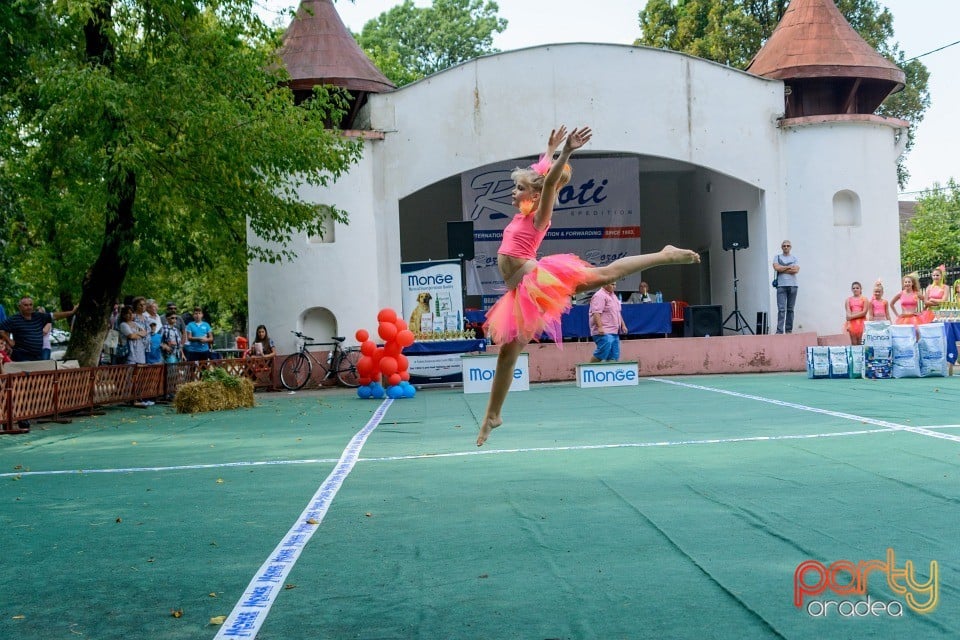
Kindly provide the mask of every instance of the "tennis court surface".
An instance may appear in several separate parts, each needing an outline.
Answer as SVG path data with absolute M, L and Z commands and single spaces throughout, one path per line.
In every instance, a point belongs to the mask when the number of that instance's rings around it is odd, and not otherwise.
M 169 406 L 106 409 L 103 415 L 35 426 L 30 434 L 0 438 L 0 526 L 3 532 L 0 638 L 12 640 L 259 638 L 263 640 L 334 639 L 665 638 L 954 638 L 960 636 L 960 379 L 809 380 L 801 374 L 645 378 L 635 387 L 579 389 L 573 384 L 538 385 L 508 397 L 502 426 L 480 450 L 473 445 L 487 397 L 448 389 L 421 390 L 412 400 L 361 401 L 349 390 L 258 395 L 255 409 L 179 416 Z

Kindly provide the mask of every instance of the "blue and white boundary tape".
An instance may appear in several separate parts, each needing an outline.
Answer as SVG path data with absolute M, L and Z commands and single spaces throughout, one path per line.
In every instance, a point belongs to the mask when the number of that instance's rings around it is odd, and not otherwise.
M 319 488 L 298 519 L 260 568 L 219 630 L 214 639 L 239 638 L 254 638 L 265 620 L 277 596 L 283 589 L 286 579 L 304 548 L 318 528 L 338 491 L 356 463 L 367 438 L 380 423 L 392 403 L 392 399 L 386 399 L 380 406 L 365 426 L 351 439 L 333 470 Z

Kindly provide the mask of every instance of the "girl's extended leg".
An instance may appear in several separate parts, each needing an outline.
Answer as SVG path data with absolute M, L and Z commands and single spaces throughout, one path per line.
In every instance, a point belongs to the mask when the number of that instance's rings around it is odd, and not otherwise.
M 677 264 L 691 264 L 700 262 L 700 255 L 692 250 L 682 249 L 668 245 L 658 252 L 633 256 L 628 256 L 617 260 L 608 265 L 592 269 L 588 281 L 576 288 L 578 292 L 587 291 L 620 279 L 636 272 L 658 266 Z
M 514 371 L 518 357 L 528 342 L 517 339 L 500 347 L 487 408 L 477 440 L 477 447 L 482 446 L 489 436 L 491 431 L 502 424 L 501 410 L 512 382 Z

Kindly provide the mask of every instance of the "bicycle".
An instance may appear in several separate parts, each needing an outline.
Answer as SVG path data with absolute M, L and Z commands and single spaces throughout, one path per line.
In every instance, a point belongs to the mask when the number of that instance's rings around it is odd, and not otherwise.
M 319 367 L 323 373 L 321 383 L 332 377 L 344 386 L 354 388 L 359 386 L 359 374 L 357 370 L 357 363 L 362 355 L 357 348 L 342 348 L 341 344 L 346 338 L 335 336 L 331 338 L 333 342 L 326 343 L 312 342 L 313 338 L 295 330 L 290 332 L 303 341 L 299 351 L 287 357 L 280 366 L 280 382 L 287 389 L 293 391 L 303 388 L 311 378 L 314 364 Z M 320 361 L 314 353 L 307 350 L 308 346 L 333 346 L 326 363 Z

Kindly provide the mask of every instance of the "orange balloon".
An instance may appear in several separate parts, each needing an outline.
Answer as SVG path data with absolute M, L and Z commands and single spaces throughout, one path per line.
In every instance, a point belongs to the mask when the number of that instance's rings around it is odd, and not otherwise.
M 401 354 L 396 357 L 398 365 L 398 371 L 402 372 L 406 371 L 409 367 L 409 363 L 408 359 L 405 355 Z
M 389 356 L 385 356 L 380 361 L 380 370 L 384 375 L 389 376 L 397 372 L 398 366 L 397 360 L 393 357 Z
M 408 329 L 405 329 L 400 331 L 397 335 L 397 341 L 402 347 L 406 347 L 412 345 L 415 340 L 415 336 L 413 332 Z
M 376 344 L 368 339 L 363 341 L 360 348 L 361 353 L 366 356 L 373 356 L 376 351 Z
M 397 373 L 393 373 L 388 378 L 388 382 L 389 386 L 394 386 L 399 385 L 402 380 L 401 374 Z
M 401 380 L 405 381 L 409 381 L 410 377 L 410 373 L 408 371 L 404 370 L 405 371 L 400 371 L 399 374 L 401 376 Z
M 401 354 L 401 348 L 399 344 L 395 341 L 391 341 L 386 343 L 384 347 L 384 351 L 385 355 L 393 356 L 395 357 Z
M 364 376 L 359 378 L 359 383 L 361 386 L 365 386 L 370 384 L 371 382 L 371 378 L 367 376 Z
M 406 321 L 399 317 L 398 317 L 395 323 L 398 329 L 398 331 L 402 331 L 407 329 L 408 327 Z
M 394 323 L 386 322 L 381 322 L 379 325 L 378 332 L 379 336 L 384 340 L 388 342 L 396 338 L 398 331 Z
M 392 309 L 388 308 L 384 308 L 379 311 L 377 318 L 379 322 L 383 323 L 385 322 L 390 323 L 394 323 L 397 318 L 397 313 Z
M 369 339 L 369 334 L 367 330 L 363 329 L 358 329 L 355 335 L 357 342 L 362 343 Z
M 362 376 L 368 376 L 374 372 L 374 362 L 372 358 L 368 356 L 361 356 L 357 363 L 357 369 L 358 373 Z

